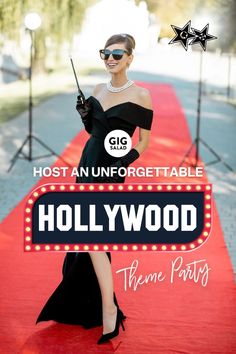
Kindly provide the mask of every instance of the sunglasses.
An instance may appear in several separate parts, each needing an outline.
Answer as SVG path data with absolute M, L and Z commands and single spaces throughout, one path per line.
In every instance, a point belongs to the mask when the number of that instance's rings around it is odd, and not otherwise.
M 99 49 L 100 56 L 102 60 L 108 60 L 109 56 L 110 58 L 111 53 L 112 55 L 115 60 L 119 60 L 123 57 L 124 53 L 130 54 L 128 53 L 129 52 L 123 49 L 115 49 L 111 51 L 108 49 L 101 49 L 100 51 Z

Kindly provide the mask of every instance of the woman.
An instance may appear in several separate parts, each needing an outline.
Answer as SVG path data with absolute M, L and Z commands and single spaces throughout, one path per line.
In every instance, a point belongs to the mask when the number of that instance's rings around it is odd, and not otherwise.
M 133 50 L 135 46 L 135 39 L 129 34 L 118 34 L 111 37 L 107 40 L 104 49 L 100 50 L 100 56 L 104 61 L 107 70 L 111 76 L 111 82 L 99 84 L 95 87 L 92 95 L 88 99 L 78 96 L 76 108 L 80 114 L 86 130 L 91 135 L 84 148 L 80 162 L 78 167 L 107 167 L 112 166 L 127 167 L 138 158 L 148 145 L 153 114 L 150 94 L 147 89 L 135 85 L 133 81 L 128 80 L 126 72 L 133 59 Z M 100 344 L 118 335 L 120 324 L 124 330 L 123 321 L 126 317 L 119 307 L 113 288 L 113 283 L 110 252 L 82 252 L 78 253 L 67 253 L 63 266 L 63 279 L 42 310 L 36 322 L 52 319 L 59 322 L 83 325 L 86 329 L 103 324 L 103 333 L 97 344 Z M 109 155 L 104 147 L 104 138 L 111 130 L 120 129 L 125 131 L 132 137 L 137 125 L 139 129 L 139 140 L 136 146 L 129 151 L 124 157 L 118 158 Z M 101 182 L 122 183 L 126 179 L 117 175 L 110 177 L 93 177 L 91 173 L 89 177 L 77 177 L 75 182 L 80 183 Z

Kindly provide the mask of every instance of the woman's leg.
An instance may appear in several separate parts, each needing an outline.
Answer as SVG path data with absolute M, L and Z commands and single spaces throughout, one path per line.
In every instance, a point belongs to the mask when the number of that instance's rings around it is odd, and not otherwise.
M 93 265 L 98 281 L 100 287 L 102 299 L 103 323 L 103 334 L 105 334 L 113 331 L 115 327 L 117 308 L 114 302 L 114 292 L 112 271 L 111 264 L 106 253 L 107 252 L 89 252 Z

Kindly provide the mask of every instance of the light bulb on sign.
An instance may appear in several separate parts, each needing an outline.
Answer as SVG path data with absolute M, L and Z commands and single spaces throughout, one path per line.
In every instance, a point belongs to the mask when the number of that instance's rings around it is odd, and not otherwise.
M 25 16 L 24 23 L 27 29 L 31 30 L 35 30 L 40 27 L 42 20 L 41 22 L 41 17 L 36 13 L 35 12 L 31 12 Z

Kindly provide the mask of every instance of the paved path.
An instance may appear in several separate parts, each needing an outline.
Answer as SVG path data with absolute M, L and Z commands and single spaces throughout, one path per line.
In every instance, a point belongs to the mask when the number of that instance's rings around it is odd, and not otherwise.
M 18 160 L 10 172 L 6 172 L 10 159 L 21 144 L 27 133 L 26 129 L 28 116 L 26 111 L 18 117 L 0 126 L 0 220 L 4 218 L 24 196 L 36 182 L 38 178 L 32 176 L 32 166 L 49 166 L 56 160 L 55 156 L 38 160 L 30 163 L 22 159 Z M 69 91 L 64 94 L 58 95 L 34 108 L 34 130 L 41 139 L 59 154 L 63 151 L 74 136 L 79 132 L 82 127 L 80 119 L 74 108 L 76 96 L 76 92 Z M 201 136 L 236 171 L 236 143 L 235 139 L 236 133 L 236 110 L 233 106 L 216 101 L 203 94 L 202 111 Z M 214 193 L 229 253 L 236 273 L 236 174 L 229 171 L 220 163 L 207 167 L 209 180 L 214 184 Z M 173 85 L 187 117 L 192 137 L 195 138 L 196 113 L 197 92 L 198 84 L 176 78 L 137 71 L 130 72 L 130 78 L 143 81 L 157 82 L 167 82 Z M 212 157 L 206 149 L 201 148 L 201 156 L 204 162 L 211 161 Z M 45 154 L 45 150 L 34 142 L 33 156 Z M 91 86 L 84 86 L 85 93 L 89 95 L 91 91 Z M 104 81 L 103 76 L 95 81 Z M 87 82 L 91 84 L 91 77 Z

